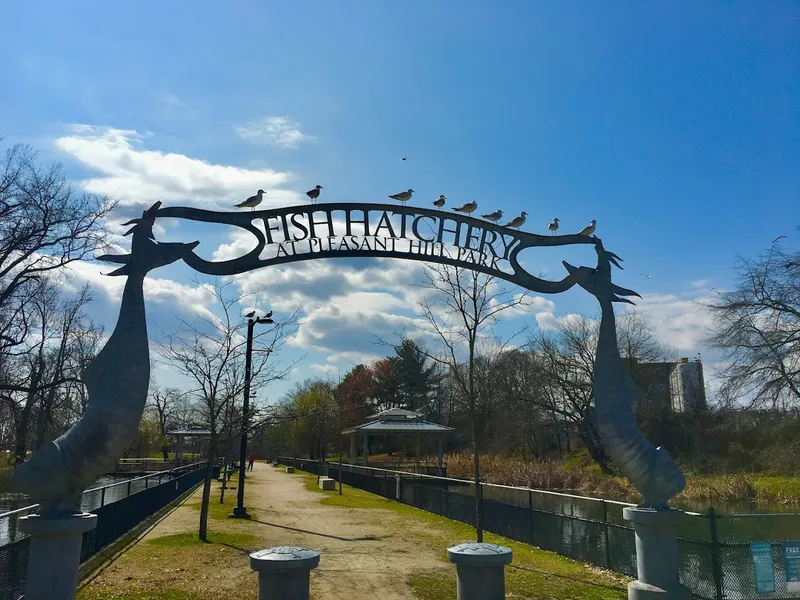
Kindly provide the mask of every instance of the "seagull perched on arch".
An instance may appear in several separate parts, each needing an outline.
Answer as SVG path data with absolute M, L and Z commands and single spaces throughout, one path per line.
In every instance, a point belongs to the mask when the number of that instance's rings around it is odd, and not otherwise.
M 594 234 L 596 227 L 596 220 L 592 218 L 589 225 L 582 229 L 578 234 L 579 235 L 590 236 Z
M 525 211 L 522 211 L 518 217 L 516 217 L 503 226 L 509 228 L 514 228 L 518 229 L 525 223 L 527 214 Z
M 459 207 L 453 208 L 453 210 L 457 212 L 461 212 L 466 214 L 470 214 L 477 209 L 477 202 L 474 200 Z
M 306 194 L 311 200 L 313 205 L 320 195 L 320 190 L 325 189 L 320 185 L 316 185 L 314 188 L 306 192 Z
M 482 214 L 482 218 L 492 222 L 496 222 L 500 220 L 501 219 L 503 215 L 503 211 L 502 210 L 498 210 L 489 214 L 483 215 Z
M 235 206 L 239 208 L 249 208 L 253 209 L 261 203 L 265 194 L 264 190 L 259 189 L 256 195 L 250 197 Z
M 410 188 L 406 191 L 387 196 L 390 198 L 404 203 L 408 201 L 413 197 L 414 190 Z

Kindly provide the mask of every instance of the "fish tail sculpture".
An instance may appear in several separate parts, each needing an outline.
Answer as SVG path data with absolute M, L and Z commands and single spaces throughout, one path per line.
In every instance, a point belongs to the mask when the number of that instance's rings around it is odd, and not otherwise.
M 199 243 L 159 243 L 154 240 L 152 229 L 159 206 L 159 202 L 143 213 L 141 218 L 125 223 L 134 225 L 125 235 L 132 234 L 131 254 L 125 255 L 102 255 L 98 260 L 124 264 L 109 275 L 127 275 L 117 324 L 107 343 L 81 375 L 90 397 L 86 409 L 78 421 L 61 437 L 42 446 L 11 475 L 10 482 L 13 489 L 29 496 L 40 504 L 39 513 L 51 517 L 76 513 L 82 491 L 100 477 L 110 472 L 133 441 L 144 409 L 149 385 L 149 353 L 143 292 L 144 278 L 150 270 L 180 260 Z
M 595 413 L 598 430 L 612 459 L 643 497 L 643 506 L 661 510 L 668 508 L 668 502 L 685 487 L 685 479 L 683 473 L 666 450 L 652 445 L 640 429 L 635 418 L 637 388 L 619 353 L 613 302 L 633 303 L 626 296 L 640 296 L 634 291 L 617 286 L 611 282 L 611 264 L 621 269 L 619 257 L 603 248 L 601 240 L 597 240 L 598 268 L 575 267 L 563 261 L 564 266 L 577 283 L 598 299 L 601 309 L 601 321 L 594 367 L 594 383 Z

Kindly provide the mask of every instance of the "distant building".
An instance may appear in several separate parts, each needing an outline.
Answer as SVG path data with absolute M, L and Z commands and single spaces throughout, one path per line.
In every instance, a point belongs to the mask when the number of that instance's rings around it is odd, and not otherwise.
M 707 404 L 702 362 L 698 359 L 691 361 L 687 358 L 681 358 L 677 362 L 649 363 L 640 362 L 634 358 L 625 358 L 624 362 L 631 372 L 635 381 L 643 393 L 639 408 L 668 408 L 676 413 L 694 412 L 706 409 Z

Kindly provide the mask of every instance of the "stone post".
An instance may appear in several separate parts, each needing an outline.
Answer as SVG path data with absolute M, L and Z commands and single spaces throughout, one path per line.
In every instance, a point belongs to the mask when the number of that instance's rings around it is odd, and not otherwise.
M 31 536 L 26 581 L 26 600 L 74 600 L 76 596 L 83 533 L 96 528 L 97 516 L 89 513 L 80 513 L 58 518 L 46 518 L 39 515 L 29 515 L 19 519 L 19 530 Z
M 257 551 L 250 554 L 250 568 L 258 573 L 259 580 L 258 591 L 258 600 L 309 600 L 310 571 L 318 566 L 320 557 L 319 553 L 309 549 L 299 547 L 281 546 Z
M 355 434 L 350 434 L 350 449 L 348 459 L 348 463 L 354 464 L 356 461 L 358 455 L 357 450 L 357 442 Z
M 628 600 L 691 600 L 692 596 L 690 590 L 679 582 L 679 577 L 676 527 L 685 517 L 685 512 L 676 509 L 658 510 L 648 508 L 628 507 L 623 509 L 624 519 L 632 523 L 635 533 L 638 579 L 628 584 Z
M 487 543 L 466 543 L 447 548 L 448 559 L 457 566 L 457 600 L 505 600 L 504 566 L 512 562 L 512 550 L 506 547 Z

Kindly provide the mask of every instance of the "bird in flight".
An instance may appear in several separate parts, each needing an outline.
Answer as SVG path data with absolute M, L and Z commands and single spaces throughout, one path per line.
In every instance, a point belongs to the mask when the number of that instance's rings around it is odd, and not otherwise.
M 473 212 L 477 209 L 477 204 L 474 200 L 472 201 L 461 206 L 462 207 L 453 208 L 454 211 L 469 214 Z
M 406 155 L 405 157 L 404 155 L 401 159 L 401 161 L 406 161 L 407 159 Z
M 440 195 L 433 203 L 436 207 L 440 208 L 444 206 L 446 201 L 446 197 L 444 195 Z
M 652 276 L 647 274 L 641 273 L 642 276 L 649 280 L 650 279 L 657 277 L 658 276 Z
M 549 231 L 551 231 L 553 235 L 555 235 L 559 227 L 559 223 L 560 219 L 558 218 L 554 218 L 553 220 L 548 226 Z
M 773 244 L 777 243 L 780 239 L 788 239 L 787 236 L 783 235 L 780 235 L 775 238 L 774 238 L 772 242 Z
M 404 203 L 411 199 L 414 192 L 414 190 L 409 188 L 407 191 L 387 196 L 390 198 L 401 202 Z
M 314 188 L 306 192 L 306 194 L 311 200 L 313 205 L 320 195 L 320 191 L 324 188 L 318 184 Z
M 591 236 L 595 232 L 596 226 L 596 220 L 592 219 L 589 225 L 582 229 L 577 235 Z
M 252 196 L 248 198 L 244 201 L 234 206 L 240 208 L 249 208 L 253 209 L 262 202 L 263 196 L 265 193 L 263 190 L 259 189 L 256 195 Z
M 500 220 L 502 218 L 503 212 L 502 210 L 498 210 L 494 212 L 486 215 L 482 215 L 482 219 L 483 218 L 492 222 L 496 222 Z
M 522 211 L 518 217 L 516 217 L 504 225 L 504 227 L 513 228 L 519 228 L 525 223 L 527 214 L 525 211 Z

